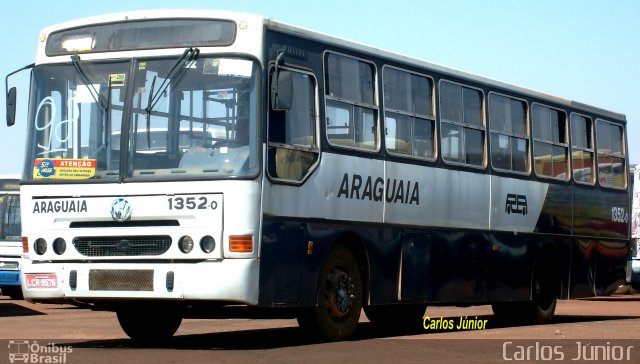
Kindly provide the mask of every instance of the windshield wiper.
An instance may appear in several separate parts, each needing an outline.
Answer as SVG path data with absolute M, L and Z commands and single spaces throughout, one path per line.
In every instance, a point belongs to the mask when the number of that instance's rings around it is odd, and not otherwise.
M 175 85 L 183 75 L 190 64 L 198 58 L 200 49 L 191 47 L 186 49 L 171 69 L 166 77 L 160 85 L 158 89 L 154 93 L 155 83 L 158 76 L 154 76 L 151 85 L 147 106 L 145 109 L 146 113 L 146 118 L 147 138 L 148 148 L 150 148 L 150 117 L 154 107 L 159 101 L 162 95 L 172 82 Z
M 102 145 L 96 149 L 96 151 L 90 156 L 94 157 L 103 149 L 107 149 L 109 157 L 107 160 L 110 165 L 110 151 L 108 148 L 109 141 L 110 119 L 109 106 L 111 102 L 111 90 L 112 86 L 110 76 L 108 80 L 107 98 L 106 102 L 95 87 L 80 64 L 80 57 L 76 54 L 71 55 L 71 60 L 73 65 L 80 77 L 83 83 L 87 88 L 92 97 L 96 103 L 102 110 L 104 130 Z
M 84 85 L 88 88 L 89 92 L 97 104 L 106 112 L 108 109 L 108 104 L 103 103 L 103 99 L 94 85 L 89 78 L 84 70 L 81 66 L 79 62 L 80 60 L 80 56 L 73 54 L 71 57 L 72 62 Z M 109 84 L 110 87 L 110 81 Z

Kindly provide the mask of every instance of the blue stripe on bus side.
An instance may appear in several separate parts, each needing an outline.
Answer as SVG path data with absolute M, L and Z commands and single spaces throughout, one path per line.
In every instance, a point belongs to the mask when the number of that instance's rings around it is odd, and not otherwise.
M 407 229 L 399 227 L 368 224 L 353 225 L 327 221 L 308 221 L 264 216 L 264 231 L 262 239 L 259 305 L 310 306 L 315 304 L 319 270 L 331 244 L 343 234 L 350 234 L 361 241 L 366 252 L 370 284 L 370 301 L 373 305 L 397 302 L 399 290 L 402 300 L 409 302 L 450 303 L 472 304 L 508 300 L 525 300 L 530 297 L 532 272 L 535 261 L 542 248 L 551 247 L 556 255 L 562 277 L 561 298 L 585 297 L 608 292 L 624 281 L 628 244 L 626 240 L 577 239 L 549 234 L 523 234 L 423 229 Z M 307 255 L 308 241 L 314 242 L 313 255 Z

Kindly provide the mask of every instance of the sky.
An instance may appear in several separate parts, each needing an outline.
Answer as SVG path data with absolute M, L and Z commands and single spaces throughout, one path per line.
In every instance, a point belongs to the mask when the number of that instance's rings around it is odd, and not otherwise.
M 3 1 L 0 25 L 0 76 L 34 62 L 40 30 L 47 26 L 70 20 L 103 14 L 133 10 L 189 8 L 230 10 L 267 16 L 276 20 L 508 83 L 625 114 L 628 122 L 629 155 L 631 164 L 640 164 L 640 33 L 640 0 L 485 0 L 420 0 L 350 0 L 303 1 L 299 0 L 173 0 L 113 0 L 89 1 L 57 0 L 53 2 L 36 0 Z M 18 88 L 18 119 L 15 126 L 8 128 L 3 119 L 0 125 L 0 174 L 20 173 L 23 166 L 28 92 L 28 71 L 10 79 L 10 85 Z M 6 113 L 5 99 L 0 97 L 0 116 Z

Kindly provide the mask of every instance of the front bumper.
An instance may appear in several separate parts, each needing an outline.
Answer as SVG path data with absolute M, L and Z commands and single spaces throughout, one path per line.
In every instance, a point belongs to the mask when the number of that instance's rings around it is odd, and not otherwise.
M 20 286 L 21 284 L 21 278 L 20 271 L 0 271 L 0 287 L 15 286 Z
M 97 262 L 87 263 L 74 263 L 30 262 L 24 265 L 22 271 L 22 286 L 25 299 L 29 301 L 47 302 L 76 301 L 95 302 L 117 300 L 140 299 L 228 301 L 252 305 L 258 303 L 258 287 L 259 259 L 225 259 L 223 260 L 210 260 L 188 263 L 155 262 L 151 263 L 132 262 L 104 263 Z
M 631 261 L 631 273 L 632 271 L 631 278 L 631 282 L 640 282 L 640 259 L 634 257 Z

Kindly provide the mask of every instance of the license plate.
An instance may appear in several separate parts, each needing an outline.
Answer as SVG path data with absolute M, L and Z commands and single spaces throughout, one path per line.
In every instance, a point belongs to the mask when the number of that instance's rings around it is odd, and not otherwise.
M 27 288 L 57 288 L 57 277 L 55 273 L 51 273 L 47 274 L 26 274 L 25 276 L 26 284 Z

